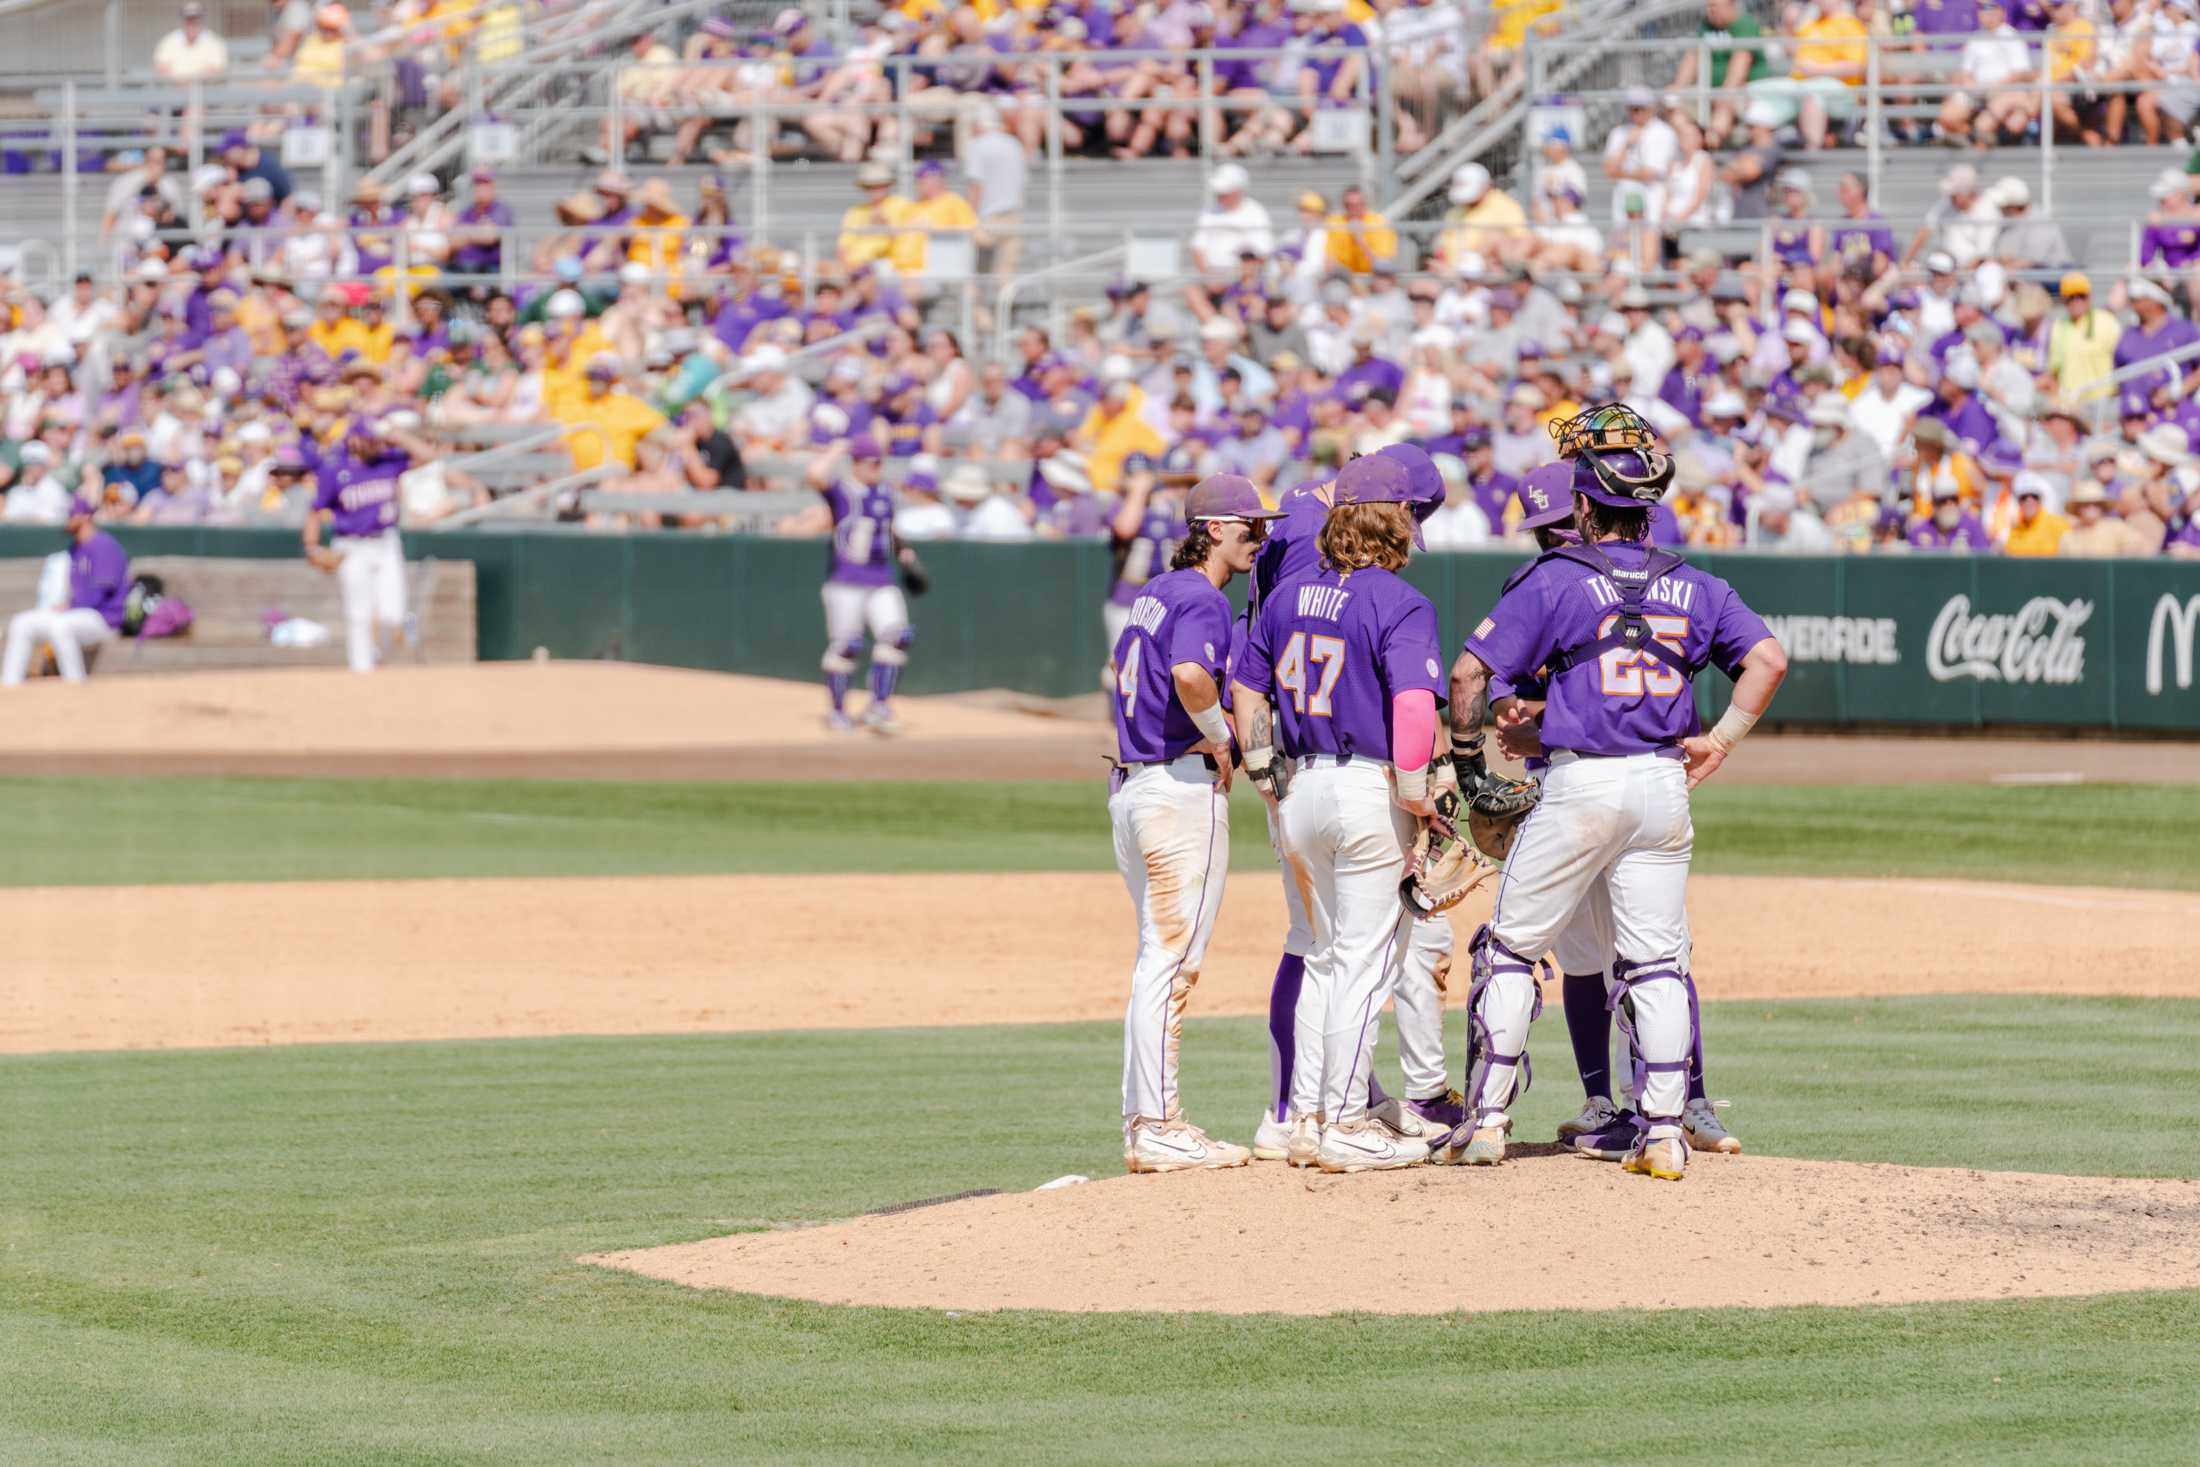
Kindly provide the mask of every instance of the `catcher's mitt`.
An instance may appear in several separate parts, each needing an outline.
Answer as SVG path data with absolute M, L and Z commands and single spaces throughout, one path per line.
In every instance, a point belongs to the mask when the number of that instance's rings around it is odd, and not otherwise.
M 930 589 L 931 581 L 928 573 L 913 549 L 902 547 L 898 554 L 899 578 L 907 593 L 913 596 L 921 596 Z
M 1481 855 L 1455 822 L 1462 803 L 1457 795 L 1446 791 L 1436 797 L 1437 816 L 1425 821 L 1415 843 L 1399 888 L 1400 900 L 1409 911 L 1426 918 L 1456 905 L 1498 869 Z M 1469 807 L 1470 826 L 1474 817 Z
M 1502 862 L 1507 856 L 1517 836 L 1520 824 L 1540 799 L 1541 785 L 1534 781 L 1487 774 L 1474 790 L 1468 804 L 1467 831 L 1474 846 L 1491 861 Z

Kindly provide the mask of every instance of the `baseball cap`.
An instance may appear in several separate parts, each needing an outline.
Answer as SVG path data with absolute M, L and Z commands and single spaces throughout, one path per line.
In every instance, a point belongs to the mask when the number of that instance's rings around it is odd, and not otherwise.
M 1257 487 L 1246 477 L 1233 474 L 1216 474 L 1201 480 L 1187 496 L 1185 512 L 1187 520 L 1220 520 L 1263 521 L 1280 517 L 1281 511 L 1267 509 Z
M 1657 102 L 1656 94 L 1646 87 L 1638 86 L 1626 88 L 1623 99 L 1625 106 L 1630 109 L 1641 107 L 1654 107 Z
M 574 319 L 586 315 L 586 302 L 578 292 L 568 289 L 561 289 L 553 294 L 545 304 L 544 315 L 550 319 Z
M 848 455 L 852 461 L 880 460 L 883 456 L 878 440 L 867 432 L 852 438 L 848 445 Z
M 2050 497 L 2050 488 L 2047 478 L 2035 471 L 2027 470 L 2016 474 L 2013 483 L 2014 494 L 2019 498 L 2031 497 L 2045 499 Z
M 1216 194 L 1243 191 L 1249 185 L 1249 176 L 1245 169 L 1235 164 L 1226 164 L 1215 170 L 1209 181 L 1209 192 Z
M 2005 439 L 1997 438 L 1982 450 L 1978 460 L 1988 474 L 1998 477 L 2012 476 L 2024 469 L 2024 459 L 2017 446 Z
M 2147 397 L 2142 391 L 2128 390 L 2121 395 L 2119 406 L 2119 416 L 2124 418 L 2139 417 L 2150 417 L 2152 413 L 2151 405 Z
M 2082 296 L 2090 297 L 2092 290 L 2089 277 L 2082 272 L 2072 271 L 2063 275 L 2059 283 L 2059 293 L 2065 300 Z
M 1416 519 L 1424 519 L 1443 505 L 1447 492 L 1441 472 L 1425 451 L 1411 444 L 1399 443 L 1380 448 L 1374 456 L 1390 459 L 1402 465 L 1407 473 Z
M 95 514 L 96 508 L 92 500 L 80 494 L 71 497 L 68 514 L 69 518 L 89 518 Z
M 1518 528 L 1531 531 L 1570 521 L 1573 512 L 1572 495 L 1573 466 L 1565 460 L 1557 460 L 1533 467 L 1524 477 L 1514 496 L 1523 513 Z
M 1335 503 L 1412 503 L 1414 496 L 1411 477 L 1405 465 L 1392 458 L 1372 455 L 1355 459 L 1344 465 L 1336 477 Z
M 1954 257 L 1945 251 L 1932 251 L 1925 256 L 1925 265 L 1928 272 L 1934 274 L 1953 273 L 1957 267 Z

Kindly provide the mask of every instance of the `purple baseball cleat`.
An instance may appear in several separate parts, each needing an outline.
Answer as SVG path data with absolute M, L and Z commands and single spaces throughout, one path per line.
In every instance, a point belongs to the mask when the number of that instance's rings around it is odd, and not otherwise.
M 1623 1161 L 1635 1148 L 1643 1129 L 1639 1115 L 1631 1110 L 1622 1110 L 1612 1120 L 1600 1129 L 1578 1133 L 1571 1137 L 1571 1145 L 1577 1153 L 1592 1159 L 1616 1162 Z
M 1419 1118 L 1433 1131 L 1439 1128 L 1449 1130 L 1463 1124 L 1466 1119 L 1462 1094 L 1457 1089 L 1451 1089 L 1438 1096 L 1422 1099 L 1406 1099 L 1405 1108 Z

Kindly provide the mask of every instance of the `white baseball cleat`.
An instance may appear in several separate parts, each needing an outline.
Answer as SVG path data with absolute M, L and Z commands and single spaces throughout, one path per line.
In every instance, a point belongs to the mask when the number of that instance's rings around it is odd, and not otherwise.
M 1688 1151 L 1687 1143 L 1679 1136 L 1652 1140 L 1645 1138 L 1621 1164 L 1623 1171 L 1668 1180 L 1682 1180 L 1685 1175 Z
M 1368 1122 L 1331 1124 L 1323 1129 L 1315 1160 L 1318 1167 L 1325 1172 L 1342 1173 L 1403 1168 L 1425 1162 L 1428 1157 L 1428 1146 L 1419 1139 L 1395 1136 L 1385 1127 Z
M 1252 1156 L 1246 1147 L 1211 1139 L 1197 1127 L 1181 1120 L 1173 1122 L 1139 1121 L 1126 1138 L 1125 1162 L 1128 1173 L 1169 1173 L 1177 1170 L 1229 1168 L 1246 1165 Z
M 1611 1100 L 1601 1095 L 1588 1100 L 1576 1116 L 1560 1124 L 1557 1129 L 1558 1140 L 1569 1141 L 1576 1136 L 1603 1131 L 1618 1118 L 1620 1111 Z
M 1264 1109 L 1261 1120 L 1254 1134 L 1251 1150 L 1252 1159 L 1258 1161 L 1279 1161 L 1288 1159 L 1293 1127 L 1292 1120 L 1277 1120 L 1272 1111 Z
M 1717 1116 L 1717 1104 L 1707 1099 L 1689 1100 L 1684 1109 L 1682 1121 L 1691 1149 L 1722 1154 L 1738 1154 L 1743 1150 L 1742 1143 L 1725 1128 Z
M 863 726 L 875 735 L 889 737 L 899 733 L 902 727 L 890 704 L 884 704 L 873 702 L 866 710 L 862 719 Z
M 1321 1138 L 1321 1128 L 1317 1119 L 1311 1116 L 1295 1115 L 1292 1122 L 1285 1160 L 1289 1166 L 1302 1169 L 1315 1166 Z
M 827 731 L 838 734 L 854 732 L 855 724 L 844 713 L 836 711 L 826 716 L 825 725 Z

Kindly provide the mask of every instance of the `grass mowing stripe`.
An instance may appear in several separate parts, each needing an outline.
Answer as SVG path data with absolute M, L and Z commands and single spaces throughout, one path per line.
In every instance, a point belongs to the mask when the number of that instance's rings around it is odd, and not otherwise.
M 1200 1462 L 1425 1455 L 1431 1421 L 1461 1420 L 1508 1462 L 1846 1462 L 1902 1451 L 1921 1460 L 2178 1462 L 2199 1452 L 2200 1293 L 1886 1309 L 1316 1319 L 945 1314 L 834 1309 L 688 1291 L 573 1265 L 576 1253 L 828 1217 L 972 1186 L 1024 1187 L 1067 1170 L 1112 1170 L 1119 1032 L 1110 1025 L 40 1056 L 0 1061 L 0 1138 L 11 1180 L 0 1200 L 0 1458 L 47 1461 L 637 1462 L 650 1460 Z M 1711 1006 L 1712 1079 L 1753 1148 L 1794 1154 L 2064 1171 L 2191 1175 L 2195 1102 L 2183 1063 L 2200 1037 L 2200 1002 L 1956 998 Z M 1192 1023 L 1185 1093 L 1195 1116 L 1250 1119 L 1267 1084 L 1261 1023 Z M 1522 1133 L 1539 1136 L 1574 1106 L 1561 1024 L 1537 1031 L 1544 1081 L 1522 1105 Z M 881 1119 L 838 1132 L 824 1122 L 853 1093 Z
M 706 784 L 162 778 L 0 780 L 12 840 L 0 842 L 0 885 L 432 877 L 786 873 L 902 873 L 1113 869 L 1104 784 Z M 1696 794 L 1697 870 L 1716 873 L 2040 880 L 2037 831 L 2058 830 L 2066 869 L 2087 884 L 2200 889 L 2200 868 L 2189 859 L 2189 832 L 2200 823 L 2200 786 L 1899 786 L 1832 788 L 1711 784 Z M 1242 870 L 1273 866 L 1258 802 L 1242 790 L 1232 809 L 1232 864 Z

